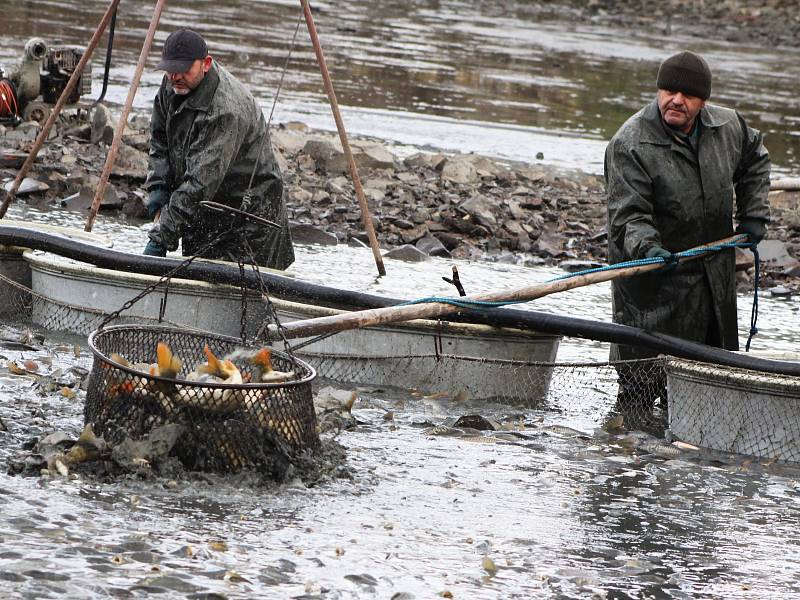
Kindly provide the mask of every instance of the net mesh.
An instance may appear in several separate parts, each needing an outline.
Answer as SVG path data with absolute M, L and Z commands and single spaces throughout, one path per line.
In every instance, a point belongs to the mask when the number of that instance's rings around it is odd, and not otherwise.
M 477 373 L 504 381 L 499 394 L 480 397 L 480 401 L 543 411 L 549 419 L 583 429 L 609 425 L 647 431 L 706 448 L 784 461 L 800 461 L 800 378 L 764 374 L 675 359 L 658 358 L 638 361 L 565 363 L 508 361 L 489 357 L 465 357 L 438 353 L 381 357 L 317 353 L 306 348 L 293 353 L 311 364 L 321 378 L 342 384 L 372 387 L 397 386 L 415 391 L 418 395 L 453 399 L 454 405 L 467 399 L 476 410 L 480 394 L 472 394 L 464 382 Z M 107 315 L 45 297 L 21 283 L 0 274 L 0 288 L 8 300 L 4 313 L 20 321 L 29 320 L 48 329 L 87 334 L 94 330 Z M 227 419 L 231 434 L 240 435 L 238 421 Z M 144 347 L 152 356 L 157 340 L 148 340 Z M 276 436 L 277 443 L 290 444 L 292 438 Z M 136 323 L 154 323 L 156 319 L 136 318 Z M 194 435 L 206 436 L 201 426 Z M 202 459 L 209 463 L 225 459 Z M 125 316 L 114 323 L 126 323 Z M 218 454 L 226 456 L 224 447 Z
M 669 359 L 666 363 L 669 397 L 670 427 L 673 434 L 683 440 L 696 445 L 734 453 L 790 462 L 800 462 L 800 378 L 703 363 L 681 359 Z
M 89 337 L 90 346 L 95 355 L 85 405 L 85 421 L 93 425 L 94 431 L 114 447 L 127 439 L 142 440 L 167 425 L 180 425 L 180 433 L 174 440 L 173 452 L 188 469 L 232 473 L 248 468 L 277 476 L 285 471 L 286 464 L 303 450 L 316 448 L 319 444 L 311 388 L 315 372 L 303 362 L 277 351 L 269 352 L 269 366 L 255 362 L 262 349 L 240 345 L 236 339 L 156 326 L 136 326 L 122 325 L 99 330 Z M 191 370 L 198 363 L 212 370 L 217 366 L 225 372 L 217 375 Z M 227 357 L 227 361 L 215 366 L 216 354 Z M 277 383 L 262 383 L 266 376 Z M 175 356 L 182 362 L 175 365 Z

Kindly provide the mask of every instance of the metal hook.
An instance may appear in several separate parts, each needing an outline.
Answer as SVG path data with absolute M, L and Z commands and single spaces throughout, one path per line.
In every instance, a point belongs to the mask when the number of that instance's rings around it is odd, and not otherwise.
M 218 212 L 225 213 L 229 213 L 233 216 L 239 216 L 276 229 L 282 229 L 281 225 L 267 219 L 217 202 L 209 201 L 203 201 L 199 204 L 205 208 Z

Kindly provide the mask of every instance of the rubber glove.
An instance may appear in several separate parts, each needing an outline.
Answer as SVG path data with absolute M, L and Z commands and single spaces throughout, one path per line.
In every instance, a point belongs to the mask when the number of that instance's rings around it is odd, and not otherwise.
M 766 236 L 767 230 L 766 224 L 762 219 L 746 218 L 741 220 L 735 231 L 735 232 L 740 234 L 743 233 L 749 235 L 749 241 L 757 246 Z
M 646 258 L 660 258 L 664 259 L 664 267 L 660 270 L 663 272 L 669 272 L 675 269 L 678 264 L 678 259 L 674 254 L 659 246 L 655 246 L 646 252 Z
M 169 203 L 170 198 L 170 194 L 168 190 L 161 187 L 151 189 L 147 205 L 147 209 L 148 215 L 151 219 L 155 217 L 158 212 L 167 204 Z
M 153 240 L 149 240 L 144 250 L 143 254 L 149 256 L 154 256 L 165 257 L 167 250 L 157 242 Z

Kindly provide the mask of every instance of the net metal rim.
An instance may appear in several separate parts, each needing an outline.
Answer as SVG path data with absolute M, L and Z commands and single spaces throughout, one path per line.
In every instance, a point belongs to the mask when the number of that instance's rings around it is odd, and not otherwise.
M 714 385 L 733 389 L 764 393 L 797 398 L 800 394 L 800 377 L 789 375 L 769 373 L 755 370 L 703 362 L 680 358 L 670 357 L 667 361 L 665 366 L 668 376 L 679 377 L 706 385 Z
M 300 366 L 305 371 L 306 375 L 300 379 L 274 383 L 265 383 L 261 382 L 236 384 L 191 381 L 186 379 L 175 379 L 147 373 L 126 366 L 114 361 L 98 349 L 95 341 L 107 334 L 112 335 L 127 331 L 147 331 L 155 334 L 162 333 L 166 335 L 185 335 L 196 336 L 240 346 L 245 346 L 239 338 L 198 330 L 188 330 L 158 325 L 115 325 L 96 330 L 88 335 L 88 345 L 95 358 L 120 370 L 137 377 L 143 377 L 191 388 L 233 389 L 240 390 L 257 390 L 293 387 L 309 384 L 316 378 L 317 372 L 311 365 L 304 361 L 278 350 L 272 349 L 273 353 Z

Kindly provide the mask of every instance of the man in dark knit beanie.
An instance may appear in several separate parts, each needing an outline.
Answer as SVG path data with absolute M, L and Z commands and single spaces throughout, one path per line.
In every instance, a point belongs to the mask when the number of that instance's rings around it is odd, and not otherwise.
M 736 301 L 735 256 L 732 249 L 707 255 L 701 260 L 678 262 L 674 253 L 734 235 L 734 218 L 737 233 L 748 234 L 746 240 L 757 244 L 765 236 L 769 215 L 768 201 L 770 161 L 759 132 L 749 127 L 735 110 L 707 104 L 712 88 L 712 73 L 705 59 L 686 50 L 664 60 L 658 71 L 656 99 L 629 119 L 611 139 L 605 154 L 605 177 L 607 186 L 609 263 L 617 263 L 635 259 L 654 258 L 664 262 L 664 268 L 632 278 L 615 280 L 612 285 L 613 321 L 731 350 L 739 348 Z M 658 397 L 666 401 L 665 379 L 646 377 L 636 362 L 618 366 L 620 380 L 619 407 L 652 405 Z M 656 354 L 648 349 L 623 345 L 612 345 L 611 360 L 648 358 Z
M 691 132 L 695 124 L 695 119 L 711 94 L 711 73 L 705 59 L 691 52 L 685 51 L 666 59 L 659 69 L 657 80 L 659 109 L 666 125 L 687 134 Z

